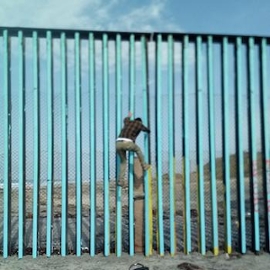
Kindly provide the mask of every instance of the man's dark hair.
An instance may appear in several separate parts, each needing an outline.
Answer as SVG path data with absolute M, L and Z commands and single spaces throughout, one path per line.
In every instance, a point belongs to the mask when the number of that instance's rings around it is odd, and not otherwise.
M 135 121 L 139 121 L 142 122 L 142 119 L 138 117 L 138 118 L 135 119 Z

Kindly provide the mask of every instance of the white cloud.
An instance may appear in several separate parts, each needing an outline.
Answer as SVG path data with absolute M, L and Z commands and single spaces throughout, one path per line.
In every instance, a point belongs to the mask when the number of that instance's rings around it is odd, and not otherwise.
M 164 13 L 167 1 L 153 0 L 136 8 L 129 8 L 130 4 L 128 0 L 115 0 L 109 1 L 105 4 L 100 0 L 82 0 L 78 1 L 70 0 L 49 0 L 45 1 L 37 0 L 1 0 L 0 11 L 0 26 L 28 27 L 53 28 L 85 29 L 100 30 L 135 31 L 172 31 L 179 30 L 179 27 L 170 20 Z
M 173 31 L 180 30 L 179 26 L 173 24 L 171 20 L 163 13 L 166 9 L 166 5 L 167 1 L 153 1 L 149 4 L 134 9 L 129 12 L 118 17 L 116 20 L 109 23 L 109 29 L 115 30 L 121 26 L 125 30 L 132 31 L 136 30 L 137 31 Z
M 127 31 L 145 31 L 149 32 L 153 31 L 157 32 L 164 31 L 180 31 L 180 27 L 176 24 L 165 13 L 168 2 L 165 0 L 151 0 L 132 8 L 128 0 L 114 0 L 108 1 L 105 5 L 103 0 L 82 0 L 78 1 L 70 0 L 49 0 L 45 1 L 37 0 L 1 0 L 0 11 L 0 26 L 24 27 L 53 28 L 75 29 L 96 30 Z M 128 46 L 123 46 L 123 63 L 128 63 Z M 115 58 L 113 52 L 110 56 L 109 64 L 114 65 Z M 87 57 L 83 57 L 83 65 L 87 70 Z M 87 47 L 82 47 L 82 55 L 87 55 Z M 149 51 L 150 61 L 154 58 L 154 52 Z M 41 48 L 43 52 L 41 55 L 45 58 L 45 48 Z M 168 57 L 165 49 L 164 52 L 164 58 Z M 58 48 L 55 47 L 54 49 L 60 53 Z M 72 46 L 69 51 L 73 53 Z
M 30 0 L 26 1 L 22 0 L 12 1 L 5 0 L 1 2 L 0 11 L 1 17 L 0 22 L 1 26 L 29 27 L 60 28 L 75 28 L 79 27 L 85 23 L 86 18 L 81 15 L 82 11 L 87 7 L 87 2 L 93 4 L 97 1 L 75 1 L 69 0 L 61 1 L 63 0 L 57 1 L 50 0 L 48 1 L 40 1 Z

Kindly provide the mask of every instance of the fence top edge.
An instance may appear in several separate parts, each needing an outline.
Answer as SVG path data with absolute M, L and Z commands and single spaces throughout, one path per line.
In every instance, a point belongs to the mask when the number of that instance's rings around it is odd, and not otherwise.
M 88 39 L 90 33 L 94 35 L 95 39 L 102 40 L 103 35 L 106 34 L 109 40 L 115 40 L 118 34 L 120 35 L 122 40 L 125 41 L 129 40 L 131 35 L 134 35 L 135 40 L 140 40 L 143 35 L 148 41 L 156 41 L 158 36 L 161 35 L 163 40 L 167 40 L 168 36 L 173 36 L 174 41 L 182 41 L 185 36 L 189 36 L 189 42 L 195 42 L 197 37 L 201 37 L 203 41 L 207 41 L 210 36 L 213 42 L 220 42 L 226 37 L 229 43 L 235 42 L 238 37 L 242 38 L 242 42 L 247 42 L 250 38 L 254 38 L 254 42 L 257 43 L 262 39 L 266 39 L 267 43 L 270 43 L 270 36 L 231 34 L 200 33 L 168 32 L 138 32 L 116 31 L 101 31 L 93 30 L 71 29 L 38 28 L 18 27 L 0 27 L 0 31 L 1 35 L 6 29 L 8 32 L 10 37 L 17 37 L 19 30 L 23 32 L 24 37 L 32 37 L 33 32 L 37 32 L 38 36 L 45 38 L 48 31 L 51 32 L 53 38 L 60 38 L 61 34 L 65 32 L 66 38 L 70 39 L 70 38 L 74 39 L 76 33 L 79 33 L 81 39 Z

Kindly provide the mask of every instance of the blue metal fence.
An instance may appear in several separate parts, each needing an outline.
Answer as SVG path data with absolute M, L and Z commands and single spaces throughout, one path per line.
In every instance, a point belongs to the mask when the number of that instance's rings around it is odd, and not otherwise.
M 269 111 L 270 98 L 268 78 L 270 67 L 270 37 L 164 33 L 130 33 L 20 28 L 1 28 L 0 70 L 1 74 L 0 87 L 0 240 L 2 244 L 0 251 L 4 258 L 17 252 L 19 258 L 30 252 L 34 258 L 44 253 L 49 257 L 56 251 L 65 256 L 73 251 L 78 256 L 87 251 L 92 256 L 100 252 L 107 256 L 114 251 L 118 257 L 124 251 L 133 256 L 136 252 L 135 234 L 134 183 L 134 156 L 130 153 L 127 177 L 129 184 L 128 193 L 116 184 L 119 168 L 119 160 L 114 150 L 115 140 L 121 129 L 123 119 L 129 111 L 142 117 L 144 124 L 151 128 L 151 135 L 140 135 L 138 140 L 147 161 L 153 166 L 144 176 L 144 213 L 139 214 L 144 217 L 144 254 L 149 257 L 155 249 L 162 256 L 167 250 L 172 256 L 181 250 L 187 253 L 197 250 L 203 254 L 210 249 L 216 256 L 221 248 L 230 254 L 233 249 L 245 254 L 248 249 L 257 252 L 263 249 L 269 252 L 270 244 L 270 162 Z

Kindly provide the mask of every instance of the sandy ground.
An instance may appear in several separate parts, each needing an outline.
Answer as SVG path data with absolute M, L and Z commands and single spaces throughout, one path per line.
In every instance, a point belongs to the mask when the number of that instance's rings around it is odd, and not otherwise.
M 269 269 L 270 261 L 270 255 L 265 253 L 258 256 L 255 256 L 252 252 L 242 256 L 237 254 L 229 256 L 225 254 L 214 256 L 210 252 L 205 256 L 195 253 L 191 255 L 178 254 L 174 258 L 168 255 L 161 257 L 154 255 L 148 258 L 147 258 L 142 255 L 138 255 L 131 257 L 127 254 L 123 254 L 121 258 L 117 258 L 114 254 L 107 257 L 102 256 L 104 255 L 98 255 L 93 258 L 86 254 L 80 257 L 70 255 L 66 257 L 56 256 L 49 258 L 42 256 L 34 260 L 31 256 L 27 256 L 20 260 L 14 256 L 5 260 L 1 257 L 0 262 L 0 270 L 21 269 L 33 270 L 46 269 L 68 270 L 75 269 L 87 270 L 90 269 L 96 270 L 101 269 L 113 269 L 126 270 L 134 263 L 141 263 L 153 270 L 170 269 L 197 270 L 201 269 L 206 270 L 246 270 L 250 269 L 263 270 Z M 196 267 L 186 267 L 191 264 L 198 266 Z M 178 266 L 182 264 L 182 267 Z M 135 267 L 130 269 L 136 269 Z
M 121 258 L 117 258 L 114 253 L 107 258 L 100 254 L 92 258 L 88 254 L 78 257 L 74 255 L 70 255 L 66 257 L 55 255 L 49 258 L 43 255 L 35 259 L 28 255 L 21 260 L 18 260 L 17 256 L 12 256 L 5 260 L 0 255 L 0 270 L 5 269 L 56 269 L 58 270 L 65 269 L 69 270 L 74 269 L 129 269 L 130 265 L 134 263 L 139 262 L 152 269 L 181 269 L 187 270 L 212 269 L 224 270 L 269 269 L 270 261 L 270 255 L 265 253 L 257 256 L 250 252 L 246 255 L 242 256 L 235 254 L 230 256 L 225 254 L 215 256 L 209 251 L 205 257 L 193 251 L 191 255 L 187 256 L 182 253 L 177 254 L 173 259 L 169 254 L 164 257 L 154 255 L 149 258 L 137 254 L 132 258 L 125 252 Z M 56 186 L 54 190 L 54 220 L 55 230 L 54 245 L 57 246 L 60 242 L 61 196 L 61 186 Z M 183 185 L 181 177 L 176 178 L 175 198 L 176 214 L 176 224 L 179 224 L 179 229 L 183 222 Z M 90 206 L 89 197 L 89 183 L 82 186 L 82 215 L 86 221 L 86 236 L 82 239 L 88 244 L 89 223 L 89 210 Z M 70 232 L 74 234 L 75 230 L 76 205 L 75 198 L 75 185 L 69 184 L 69 200 L 68 204 L 69 208 L 68 214 L 70 223 Z M 168 212 L 169 206 L 169 185 L 166 177 L 163 182 L 163 199 L 165 240 L 169 240 Z M 46 221 L 47 212 L 46 187 L 42 187 L 40 191 L 40 226 Z M 31 233 L 32 209 L 32 188 L 26 188 L 26 212 L 27 222 L 26 227 L 29 227 Z M 102 219 L 103 215 L 103 188 L 102 184 L 98 183 L 97 188 L 97 220 Z M 197 180 L 194 174 L 191 178 L 191 209 L 197 209 Z M 218 203 L 219 212 L 223 214 L 224 187 L 222 181 L 218 179 L 217 183 Z M 12 216 L 15 224 L 17 224 L 18 206 L 18 190 L 12 190 Z M 111 225 L 113 225 L 115 212 L 115 183 L 110 182 L 110 210 L 112 218 Z M 205 191 L 205 203 L 206 217 L 211 215 L 207 214 L 211 208 L 210 199 L 210 184 L 208 180 L 204 185 Z M 236 179 L 231 179 L 232 220 L 235 215 L 236 206 L 232 203 L 236 201 Z M 125 219 L 128 202 L 128 196 L 127 192 L 123 192 L 122 196 L 123 216 L 123 221 L 128 219 Z M 153 214 L 155 219 L 156 199 L 156 182 L 153 178 L 152 195 L 153 193 Z M 16 251 L 17 237 L 17 225 L 12 233 L 13 246 Z M 100 236 L 96 238 L 103 240 L 103 226 L 98 223 L 96 228 L 101 231 Z M 223 232 L 223 217 L 220 215 L 219 232 Z M 237 239 L 237 230 L 233 221 L 233 238 Z M 193 232 L 197 232 L 197 218 L 194 216 L 194 228 L 192 227 Z M 246 189 L 246 201 L 249 197 L 249 187 L 247 178 Z M 186 266 L 191 263 L 199 267 L 177 267 L 184 263 Z M 183 241 L 178 232 L 177 240 L 182 248 Z M 192 246 L 196 245 L 197 237 L 196 233 L 191 237 L 195 242 Z M 128 235 L 128 226 L 123 233 L 123 237 Z M 45 247 L 45 237 L 43 241 L 41 238 L 41 245 Z M 114 226 L 111 226 L 111 234 L 114 235 Z M 44 227 L 43 225 L 42 237 L 45 236 Z M 207 232 L 208 237 L 210 240 L 211 231 Z M 220 241 L 223 242 L 223 235 L 220 235 Z M 31 245 L 31 234 L 28 241 Z M 75 236 L 68 236 L 75 239 Z M 168 245 L 165 250 L 169 250 Z
M 177 247 L 181 252 L 183 249 L 183 212 L 184 208 L 183 187 L 182 178 L 176 178 L 175 199 L 176 215 L 175 215 Z M 75 249 L 76 215 L 76 201 L 74 196 L 76 188 L 74 184 L 69 184 L 69 191 L 68 214 L 68 247 L 71 251 Z M 191 238 L 193 250 L 196 253 L 198 244 L 197 191 L 197 178 L 191 176 L 191 229 L 192 233 Z M 53 244 L 55 249 L 60 249 L 61 231 L 61 186 L 56 186 L 54 194 L 54 217 L 52 226 L 53 230 Z M 82 230 L 82 247 L 87 247 L 89 243 L 89 220 L 90 222 L 89 211 L 90 206 L 89 199 L 89 184 L 83 184 L 82 191 L 82 219 L 83 223 Z M 103 185 L 98 182 L 97 189 L 97 231 L 96 248 L 101 251 L 103 250 L 103 242 L 104 234 L 103 226 L 104 222 L 103 203 Z M 164 239 L 165 251 L 168 251 L 170 246 L 169 201 L 169 187 L 168 180 L 164 176 L 163 193 L 164 191 L 163 201 Z M 42 250 L 46 247 L 46 232 L 47 212 L 46 187 L 42 187 L 40 199 L 39 238 L 39 245 Z M 12 189 L 12 204 L 11 222 L 12 226 L 11 239 L 11 244 L 12 254 L 17 251 L 18 243 L 18 189 Z M 232 242 L 233 250 L 237 250 L 238 234 L 237 208 L 236 179 L 232 179 L 231 184 Z M 26 234 L 25 243 L 27 248 L 32 248 L 32 224 L 33 220 L 32 207 L 32 189 L 27 187 L 26 192 L 26 224 L 25 222 Z M 224 240 L 224 193 L 222 181 L 218 179 L 217 184 L 217 189 L 219 232 L 219 241 L 221 250 Z M 206 230 L 206 247 L 208 251 L 212 247 L 211 226 L 212 222 L 211 215 L 210 185 L 207 181 L 204 186 L 205 190 L 205 208 Z M 124 190 L 122 196 L 123 251 L 128 252 L 128 191 Z M 111 247 L 114 248 L 115 242 L 115 182 L 110 182 L 110 213 Z M 249 190 L 248 179 L 246 179 L 246 210 L 247 248 L 251 248 L 251 226 L 250 213 Z M 156 200 L 156 182 L 154 179 L 152 191 L 153 197 L 153 238 L 154 250 L 156 243 Z M 263 200 L 260 208 L 260 241 L 261 247 L 265 247 L 264 227 Z M 3 235 L 2 230 L 3 222 L 2 211 L 4 209 L 0 207 L 0 244 L 3 240 Z M 0 189 L 0 203 L 2 198 Z

